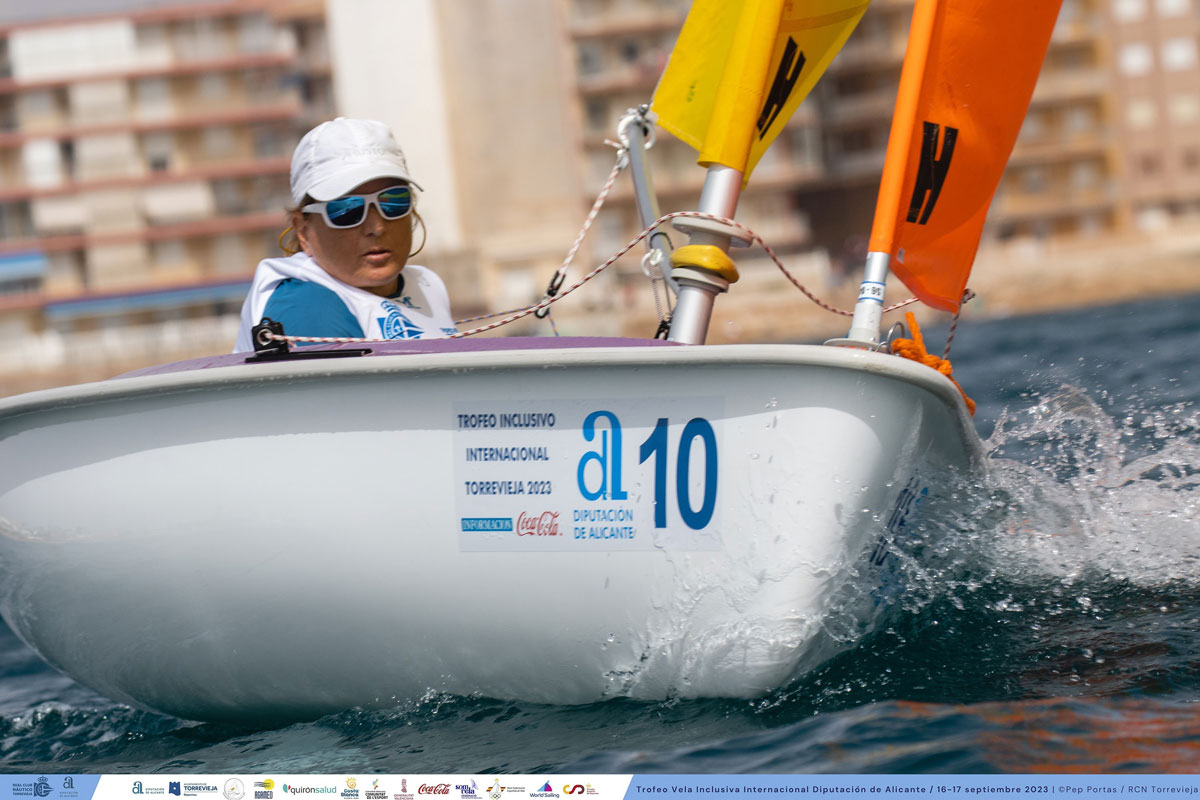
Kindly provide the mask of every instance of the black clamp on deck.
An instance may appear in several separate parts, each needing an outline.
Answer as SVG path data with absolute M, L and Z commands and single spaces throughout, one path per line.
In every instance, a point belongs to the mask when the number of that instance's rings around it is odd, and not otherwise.
M 318 350 L 308 349 L 291 351 L 287 339 L 275 338 L 285 336 L 283 324 L 266 317 L 251 329 L 251 338 L 255 348 L 255 354 L 244 359 L 246 363 L 293 360 L 365 356 L 373 352 L 368 348 L 351 348 L 332 350 Z

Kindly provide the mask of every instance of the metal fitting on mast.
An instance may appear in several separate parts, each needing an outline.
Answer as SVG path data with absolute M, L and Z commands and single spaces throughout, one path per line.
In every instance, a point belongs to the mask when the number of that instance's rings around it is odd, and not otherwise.
M 826 340 L 825 345 L 875 350 L 888 350 L 888 342 L 880 342 L 880 326 L 884 302 L 885 286 L 889 270 L 890 256 L 887 252 L 868 252 L 864 271 L 864 275 L 853 314 L 851 326 L 846 338 Z
M 716 295 L 728 290 L 729 285 L 738 279 L 738 272 L 727 252 L 731 246 L 747 246 L 752 242 L 742 230 L 719 221 L 697 218 L 679 218 L 672 221 L 675 228 L 690 235 L 690 244 L 673 252 L 671 276 L 679 286 L 678 299 L 668 339 L 681 343 L 704 344 Z M 733 218 L 739 198 L 743 174 L 740 170 L 714 164 L 709 167 L 697 211 L 729 219 Z

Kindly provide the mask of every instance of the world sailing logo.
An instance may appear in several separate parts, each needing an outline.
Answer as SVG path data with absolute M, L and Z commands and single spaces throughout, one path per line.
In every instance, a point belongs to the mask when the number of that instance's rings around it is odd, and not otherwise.
M 958 133 L 958 128 L 946 126 L 943 138 L 940 158 L 936 153 L 941 126 L 929 121 L 923 121 L 923 134 L 919 165 L 906 219 L 910 223 L 926 224 L 936 204 L 949 169 L 955 146 Z
M 387 301 L 382 301 L 380 305 L 386 313 L 386 318 L 376 318 L 380 328 L 382 337 L 389 340 L 400 339 L 419 338 L 423 330 L 410 320 L 393 304 Z

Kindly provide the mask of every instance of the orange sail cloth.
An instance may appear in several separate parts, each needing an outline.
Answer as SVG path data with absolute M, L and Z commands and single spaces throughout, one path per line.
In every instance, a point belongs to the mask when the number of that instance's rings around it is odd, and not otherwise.
M 1023 122 L 1060 8 L 1062 0 L 917 0 L 893 119 L 869 249 L 890 254 L 891 269 L 922 302 L 939 309 L 957 311 L 975 257 L 986 215 Z

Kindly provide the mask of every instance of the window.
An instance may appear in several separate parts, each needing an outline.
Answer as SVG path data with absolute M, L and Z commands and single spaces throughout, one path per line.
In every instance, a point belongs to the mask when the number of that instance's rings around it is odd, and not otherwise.
M 1166 18 L 1183 16 L 1192 14 L 1193 4 L 1192 0 L 1156 0 L 1156 9 L 1159 16 Z
M 1043 192 L 1046 188 L 1047 178 L 1045 169 L 1038 167 L 1032 167 L 1025 170 L 1022 175 L 1022 188 L 1028 193 L 1034 194 Z
M 1130 43 L 1122 46 L 1119 52 L 1118 60 L 1121 72 L 1127 76 L 1134 77 L 1148 74 L 1153 68 L 1153 53 L 1150 47 L 1144 43 Z
M 136 114 L 139 119 L 148 120 L 169 118 L 172 113 L 172 105 L 169 87 L 167 80 L 163 78 L 145 78 L 137 81 L 134 89 Z
M 1090 106 L 1076 106 L 1067 110 L 1064 122 L 1067 132 L 1074 134 L 1085 133 L 1094 130 L 1097 126 L 1094 111 Z
M 238 21 L 238 42 L 241 52 L 257 53 L 270 51 L 274 42 L 274 28 L 269 19 L 263 14 L 255 14 L 241 17 Z
M 1071 166 L 1070 179 L 1072 188 L 1076 190 L 1085 190 L 1097 187 L 1100 182 L 1100 171 L 1098 165 L 1094 162 L 1080 162 Z
M 61 157 L 61 151 L 56 140 L 46 138 L 27 141 L 22 148 L 22 163 L 26 184 L 32 187 L 48 187 L 60 185 L 63 180 Z
M 151 243 L 151 259 L 154 266 L 159 267 L 175 266 L 185 262 L 187 255 L 186 249 L 182 241 L 177 239 L 158 241 Z
M 600 99 L 594 98 L 590 98 L 586 101 L 585 108 L 588 128 L 592 131 L 605 131 L 610 124 L 607 103 Z
M 1143 19 L 1146 14 L 1146 4 L 1145 0 L 1113 0 L 1112 9 L 1114 18 L 1119 22 L 1134 22 Z
M 1133 128 L 1145 128 L 1153 126 L 1156 122 L 1158 116 L 1157 107 L 1152 98 L 1140 97 L 1131 100 L 1126 109 L 1126 116 L 1128 124 Z
M 578 50 L 578 68 L 580 77 L 589 77 L 601 73 L 603 69 L 603 57 L 601 49 L 595 42 L 582 42 Z
M 1171 97 L 1169 103 L 1169 111 L 1172 122 L 1180 124 L 1191 124 L 1200 119 L 1200 99 L 1195 93 L 1181 93 Z
M 229 96 L 229 87 L 227 78 L 224 73 L 206 73 L 201 76 L 199 82 L 199 93 L 206 102 L 222 102 Z
M 1175 37 L 1162 43 L 1161 53 L 1163 68 L 1172 71 L 1181 71 L 1195 68 L 1197 61 L 1197 53 L 1196 42 L 1193 37 Z
M 229 127 L 221 126 L 219 127 L 209 127 L 204 129 L 203 138 L 203 145 L 205 154 L 210 157 L 218 157 L 230 155 L 235 147 L 235 137 L 233 131 Z
M 148 167 L 153 172 L 160 172 L 168 170 L 171 164 L 174 148 L 173 137 L 170 132 L 154 132 L 146 134 L 143 138 L 143 149 Z

